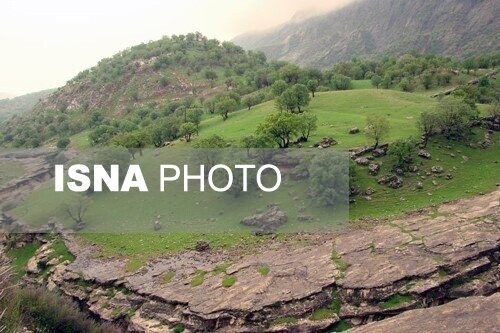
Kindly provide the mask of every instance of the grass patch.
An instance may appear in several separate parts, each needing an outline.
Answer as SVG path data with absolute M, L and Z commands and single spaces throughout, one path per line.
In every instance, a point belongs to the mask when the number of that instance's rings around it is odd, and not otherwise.
M 139 270 L 144 264 L 145 263 L 145 259 L 137 257 L 133 257 L 128 260 L 128 261 L 125 268 L 127 272 L 135 272 Z
M 67 261 L 72 262 L 75 260 L 75 256 L 69 251 L 64 242 L 60 237 L 57 237 L 55 241 L 53 243 L 51 247 L 53 251 L 51 255 L 51 257 L 55 258 L 53 257 L 61 258 L 61 261 Z
M 21 279 L 26 273 L 26 266 L 30 258 L 34 256 L 36 251 L 41 245 L 39 241 L 34 242 L 26 244 L 20 248 L 11 248 L 7 251 L 7 255 L 11 261 L 11 264 L 13 272 L 14 279 L 17 280 Z
M 201 270 L 197 270 L 195 274 L 195 275 L 191 281 L 190 285 L 193 287 L 196 287 L 201 285 L 202 284 L 203 284 L 206 273 L 206 272 Z
M 169 271 L 162 275 L 162 282 L 166 284 L 170 283 L 174 277 L 175 276 L 175 272 L 171 271 Z
M 398 294 L 393 296 L 386 301 L 385 302 L 381 302 L 378 304 L 379 308 L 385 310 L 385 309 L 389 309 L 397 307 L 403 304 L 414 300 L 413 296 L 407 295 L 402 295 Z
M 337 253 L 335 249 L 333 249 L 331 258 L 333 262 L 334 262 L 341 274 L 341 277 L 343 277 L 345 272 L 349 266 L 349 264 L 343 260 L 339 254 Z
M 352 328 L 353 327 L 351 323 L 349 321 L 345 320 L 341 320 L 333 326 L 328 332 L 332 333 L 337 332 L 343 332 L 348 330 Z
M 298 321 L 298 319 L 294 317 L 288 316 L 286 316 L 273 320 L 270 325 L 272 326 L 276 326 L 289 325 L 296 324 Z
M 465 284 L 472 282 L 475 279 L 472 277 L 463 277 L 455 279 L 452 282 L 451 281 L 447 287 L 451 290 L 456 289 Z
M 185 328 L 184 324 L 180 323 L 176 324 L 172 327 L 172 329 L 173 333 L 180 333 L 184 332 Z
M 438 276 L 441 277 L 445 277 L 449 276 L 449 273 L 444 269 L 440 268 L 439 270 L 438 268 Z
M 322 320 L 334 317 L 336 314 L 334 310 L 327 308 L 320 308 L 322 309 L 318 309 L 313 312 L 310 317 L 311 320 L 316 321 Z
M 237 277 L 233 275 L 225 275 L 222 281 L 222 286 L 226 288 L 230 288 L 231 287 L 236 283 L 237 279 Z
M 270 270 L 270 269 L 267 265 L 263 265 L 258 268 L 258 272 L 263 276 L 267 276 L 269 274 Z
M 227 267 L 228 268 L 229 268 L 231 264 L 227 263 L 225 264 L 221 264 L 216 266 L 212 271 L 213 274 L 215 275 L 222 274 L 226 274 Z

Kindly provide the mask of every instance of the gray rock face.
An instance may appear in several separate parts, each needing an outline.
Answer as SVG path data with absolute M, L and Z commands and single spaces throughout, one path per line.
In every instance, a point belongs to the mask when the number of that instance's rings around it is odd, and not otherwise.
M 273 232 L 280 226 L 286 223 L 288 219 L 287 214 L 281 210 L 277 205 L 271 205 L 266 212 L 261 214 L 257 214 L 244 218 L 241 222 L 243 225 L 256 227 L 260 230 L 268 231 Z
M 497 332 L 500 325 L 500 292 L 488 297 L 470 297 L 453 301 L 444 305 L 425 309 L 420 309 L 412 310 L 391 318 L 376 322 L 351 330 L 352 333 L 380 333 L 393 332 L 422 333 L 420 332 L 436 333 L 449 332 L 447 333 L 478 332 Z
M 404 218 L 366 229 L 354 229 L 340 234 L 296 235 L 298 242 L 282 243 L 277 240 L 266 248 L 247 255 L 215 250 L 203 253 L 188 251 L 152 260 L 134 274 L 126 271 L 126 259 L 105 259 L 95 255 L 95 248 L 79 247 L 77 241 L 68 238 L 68 245 L 77 258 L 72 264 L 63 263 L 52 268 L 47 284 L 79 300 L 98 316 L 106 320 L 117 320 L 119 314 L 134 313 L 127 321 L 131 330 L 139 332 L 163 332 L 176 323 L 182 322 L 191 331 L 252 332 L 294 331 L 311 332 L 326 328 L 341 319 L 360 325 L 377 318 L 392 316 L 419 307 L 432 305 L 458 297 L 477 295 L 489 295 L 499 291 L 500 232 L 498 225 L 500 214 L 500 190 L 486 195 L 442 205 L 436 209 L 406 215 Z M 463 322 L 455 313 L 449 320 L 456 319 L 453 329 L 463 328 L 467 333 L 471 321 L 482 319 L 484 323 L 476 327 L 487 329 L 490 322 L 498 319 L 498 298 L 492 298 L 496 303 L 488 303 L 492 310 L 476 312 L 470 309 L 480 308 L 480 303 L 473 299 L 469 307 L 464 304 L 460 308 L 469 310 Z M 332 300 L 334 289 L 341 304 L 341 311 L 322 321 L 311 321 L 310 316 L 315 310 L 328 307 Z M 436 315 L 429 314 L 428 320 L 418 319 L 407 323 L 409 332 L 416 330 L 427 332 L 427 321 L 446 322 L 446 312 L 441 312 L 436 306 Z M 284 317 L 297 317 L 297 322 L 288 326 L 270 326 L 271 322 Z M 408 297 L 388 309 L 379 305 L 398 295 Z M 366 326 L 377 333 L 378 325 L 389 325 L 396 317 Z M 225 276 L 233 276 L 236 281 L 230 288 L 223 287 L 222 282 Z M 204 272 L 202 285 L 192 285 L 193 278 Z M 215 268 L 225 263 L 227 267 L 223 274 Z M 398 331 L 393 325 L 382 331 Z M 43 257 L 47 252 L 39 251 L 38 255 Z M 168 272 L 174 275 L 166 279 Z M 475 317 L 468 317 L 473 311 Z

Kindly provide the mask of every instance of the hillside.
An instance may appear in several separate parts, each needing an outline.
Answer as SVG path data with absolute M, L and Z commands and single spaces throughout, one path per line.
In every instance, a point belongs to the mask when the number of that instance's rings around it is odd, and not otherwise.
M 41 91 L 32 93 L 8 99 L 0 99 L 0 122 L 4 121 L 14 115 L 21 115 L 30 111 L 39 101 L 47 96 L 52 93 L 56 89 L 49 89 Z
M 363 0 L 322 16 L 316 17 L 297 23 L 292 21 L 269 31 L 257 33 L 250 33 L 236 37 L 233 41 L 247 49 L 263 50 L 270 59 L 278 59 L 315 67 L 327 67 L 337 62 L 347 60 L 357 56 L 372 56 L 399 55 L 413 51 L 458 56 L 462 57 L 499 50 L 500 46 L 500 2 L 493 0 L 478 1 L 474 0 Z

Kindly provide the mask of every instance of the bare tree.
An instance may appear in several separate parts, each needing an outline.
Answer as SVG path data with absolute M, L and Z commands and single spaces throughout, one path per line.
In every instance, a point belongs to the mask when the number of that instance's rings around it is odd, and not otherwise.
M 65 204 L 65 209 L 68 215 L 76 224 L 76 230 L 82 230 L 85 226 L 84 218 L 89 205 L 87 198 L 83 197 L 79 197 L 76 201 L 71 204 Z

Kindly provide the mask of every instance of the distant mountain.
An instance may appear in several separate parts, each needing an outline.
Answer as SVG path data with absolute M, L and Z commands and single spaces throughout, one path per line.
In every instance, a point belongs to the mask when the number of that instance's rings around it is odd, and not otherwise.
M 0 92 L 0 100 L 5 99 L 12 98 L 15 96 L 9 93 L 1 92 Z
M 276 28 L 263 32 L 249 33 L 236 37 L 233 42 L 245 48 L 264 51 L 269 58 L 289 61 L 304 65 L 319 67 L 327 67 L 337 62 L 347 60 L 357 56 L 370 56 L 399 55 L 413 51 L 465 57 L 466 56 L 500 50 L 500 1 L 496 0 L 360 0 L 330 13 L 300 21 L 293 20 Z
M 28 112 L 42 99 L 46 97 L 56 90 L 54 89 L 45 90 L 24 95 L 12 98 L 0 99 L 0 122 L 4 121 L 6 120 L 14 115 L 20 115 Z

